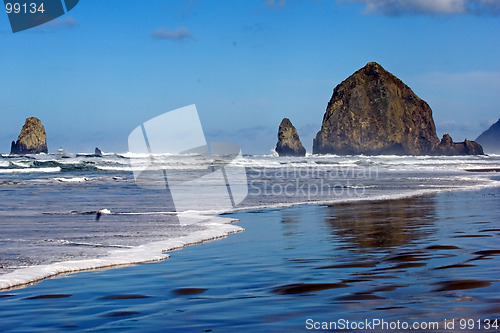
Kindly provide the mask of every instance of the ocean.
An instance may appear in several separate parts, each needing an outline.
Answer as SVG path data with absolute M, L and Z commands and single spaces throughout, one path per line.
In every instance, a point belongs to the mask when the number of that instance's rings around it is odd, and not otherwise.
M 230 209 L 220 204 L 217 195 L 227 187 L 204 181 L 196 182 L 196 192 L 205 201 L 177 216 L 173 208 L 181 201 L 189 201 L 192 188 L 186 193 L 137 186 L 132 169 L 152 164 L 148 157 L 129 154 L 81 155 L 42 154 L 28 157 L 3 156 L 0 160 L 0 196 L 3 204 L 0 210 L 0 289 L 0 316 L 6 330 L 21 331 L 51 328 L 154 331 L 160 326 L 174 331 L 307 330 L 307 325 L 341 318 L 359 321 L 373 319 L 422 321 L 432 319 L 444 325 L 446 319 L 454 318 L 458 327 L 462 318 L 493 319 L 498 312 L 498 256 L 500 178 L 494 170 L 500 168 L 500 156 L 420 157 L 398 156 L 315 156 L 280 158 L 273 155 L 240 156 L 230 164 L 245 171 L 246 179 L 230 179 L 229 186 L 233 194 L 248 189 L 247 197 Z M 197 154 L 157 156 L 154 167 L 183 175 L 187 179 L 214 166 L 202 164 Z M 43 307 L 44 315 L 29 323 L 22 321 L 28 313 L 35 314 Z

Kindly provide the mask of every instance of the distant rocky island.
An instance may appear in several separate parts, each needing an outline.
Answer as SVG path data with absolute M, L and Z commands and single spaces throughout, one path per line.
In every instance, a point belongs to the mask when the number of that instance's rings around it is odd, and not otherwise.
M 28 117 L 25 121 L 17 140 L 18 141 L 12 141 L 10 155 L 22 155 L 33 154 L 48 153 L 47 143 L 46 140 L 47 136 L 44 127 L 39 119 L 35 117 Z M 103 155 L 102 151 L 97 147 L 96 147 L 93 154 L 79 154 L 85 156 L 102 157 Z M 70 156 L 62 148 L 58 151 L 62 154 L 62 158 Z
M 20 155 L 31 154 L 48 153 L 46 138 L 46 133 L 44 128 L 41 122 L 38 118 L 34 117 L 30 117 L 25 120 L 25 123 L 21 130 L 20 134 L 16 142 L 12 141 L 10 154 L 18 154 Z
M 474 155 L 483 154 L 482 146 L 475 142 L 467 140 L 456 144 L 447 133 L 440 141 L 437 135 L 431 109 L 428 104 L 417 96 L 407 85 L 376 62 L 370 62 L 334 88 L 333 94 L 326 108 L 321 128 L 313 142 L 313 154 L 327 154 L 350 155 L 360 154 L 371 155 Z
M 476 138 L 478 139 L 474 140 L 483 146 L 485 152 L 495 154 L 500 154 L 500 118 L 498 121 Z

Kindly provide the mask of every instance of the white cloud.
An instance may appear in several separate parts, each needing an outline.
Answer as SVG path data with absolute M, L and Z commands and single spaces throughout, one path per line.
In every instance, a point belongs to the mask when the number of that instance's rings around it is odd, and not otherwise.
M 365 13 L 370 14 L 380 14 L 394 16 L 405 14 L 420 14 L 443 15 L 458 15 L 463 14 L 486 15 L 496 15 L 500 14 L 500 0 L 340 0 L 342 1 L 357 2 L 366 4 Z
M 180 28 L 176 30 L 170 31 L 164 28 L 155 30 L 151 35 L 154 39 L 165 40 L 171 40 L 180 41 L 186 39 L 192 39 L 193 37 L 189 30 L 185 27 L 180 27 Z

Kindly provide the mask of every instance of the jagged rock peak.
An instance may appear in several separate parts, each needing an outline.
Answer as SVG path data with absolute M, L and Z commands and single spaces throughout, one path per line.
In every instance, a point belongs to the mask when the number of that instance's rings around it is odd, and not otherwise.
M 296 129 L 288 118 L 284 118 L 281 123 L 279 127 L 278 134 L 278 141 L 275 149 L 279 156 L 305 156 L 306 151 L 301 142 Z
M 376 155 L 380 154 L 421 155 L 436 154 L 435 149 L 440 143 L 436 131 L 431 109 L 428 104 L 417 96 L 407 85 L 376 62 L 370 62 L 335 87 L 324 116 L 321 128 L 313 142 L 313 154 L 335 154 L 344 155 L 359 154 Z M 471 151 L 479 151 L 471 147 Z M 453 151 L 459 151 L 453 147 Z
M 430 107 L 399 79 L 387 71 L 376 62 L 370 62 L 341 83 L 335 87 L 331 100 L 328 104 L 321 129 L 314 140 L 313 153 L 352 154 L 401 154 L 418 155 L 431 153 L 433 147 L 439 143 Z
M 11 148 L 11 154 L 31 154 L 46 153 L 48 152 L 46 140 L 46 133 L 44 127 L 39 119 L 35 117 L 30 117 L 25 120 L 25 123 L 18 138 L 17 142 L 12 141 Z

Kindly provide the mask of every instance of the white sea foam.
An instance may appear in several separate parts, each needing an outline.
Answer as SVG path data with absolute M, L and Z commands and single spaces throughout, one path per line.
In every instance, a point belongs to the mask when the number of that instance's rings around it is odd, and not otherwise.
M 107 268 L 149 262 L 160 261 L 169 258 L 167 252 L 182 248 L 186 246 L 220 238 L 225 237 L 232 233 L 244 231 L 244 229 L 238 226 L 226 223 L 235 220 L 225 219 L 225 223 L 218 223 L 223 219 L 219 217 L 213 220 L 214 222 L 209 223 L 206 230 L 198 231 L 186 236 L 151 243 L 131 248 L 121 248 L 113 250 L 107 256 L 95 259 L 65 261 L 52 264 L 27 267 L 0 276 L 0 290 L 17 287 L 37 282 L 57 275 L 102 268 Z
M 128 158 L 150 158 L 151 156 L 162 157 L 167 157 L 186 156 L 194 156 L 199 155 L 194 153 L 190 154 L 174 154 L 170 153 L 152 154 L 144 154 L 128 152 L 126 153 L 117 155 L 120 156 Z
M 57 242 L 65 245 L 84 246 L 94 247 L 115 248 L 125 248 L 130 249 L 134 248 L 133 246 L 129 246 L 116 244 L 107 244 L 97 243 L 81 242 L 77 242 L 63 239 L 57 240 L 53 240 L 49 239 L 48 242 Z
M 140 154 L 128 152 L 127 153 L 119 154 L 118 156 L 124 157 L 127 158 L 148 158 L 149 156 L 149 154 Z
M 141 171 L 144 169 L 142 168 L 135 168 L 136 170 L 133 168 L 127 165 L 122 165 L 124 166 L 97 166 L 95 167 L 99 170 L 106 171 Z
M 32 166 L 33 164 L 33 162 L 31 161 L 11 161 L 12 165 L 22 168 L 28 168 Z
M 366 197 L 363 196 L 347 198 L 334 198 L 326 200 L 306 201 L 287 202 L 279 203 L 262 204 L 254 206 L 248 206 L 235 208 L 230 212 L 247 211 L 280 208 L 285 208 L 306 205 L 326 205 L 341 204 L 363 202 L 373 202 L 391 200 L 396 200 L 417 197 L 430 195 L 444 192 L 463 191 L 473 191 L 495 187 L 500 187 L 500 182 L 483 184 L 465 186 L 428 186 L 424 189 L 407 191 L 405 192 L 397 192 Z M 223 212 L 219 212 L 221 215 Z
M 156 212 L 116 212 L 112 214 L 119 215 L 174 215 L 178 214 L 176 212 L 168 211 L 160 211 Z
M 53 180 L 55 180 L 59 182 L 68 183 L 73 183 L 84 182 L 92 180 L 92 178 L 84 177 L 74 177 L 72 178 L 53 178 Z
M 44 168 L 33 168 L 13 169 L 0 169 L 0 173 L 56 173 L 61 171 L 61 167 L 48 167 Z

